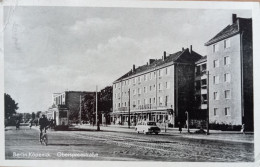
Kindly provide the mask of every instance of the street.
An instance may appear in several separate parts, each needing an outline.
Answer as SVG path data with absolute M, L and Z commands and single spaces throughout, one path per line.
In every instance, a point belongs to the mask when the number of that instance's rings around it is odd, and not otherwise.
M 101 131 L 97 132 L 92 128 L 75 128 L 68 131 L 60 131 L 48 130 L 49 146 L 41 145 L 39 141 L 39 132 L 38 127 L 34 127 L 31 129 L 26 126 L 21 126 L 19 130 L 15 130 L 15 127 L 7 127 L 5 133 L 6 159 L 17 159 L 36 160 L 40 159 L 61 160 L 70 160 L 74 159 L 85 160 L 100 160 L 133 161 L 168 161 L 181 162 L 185 161 L 194 162 L 254 162 L 254 146 L 253 142 L 236 141 L 214 140 L 214 134 L 212 139 L 200 139 L 195 133 L 193 138 L 193 134 L 188 135 L 171 132 L 169 133 L 162 133 L 158 135 L 147 135 L 135 133 L 133 129 L 124 130 L 123 128 L 116 128 L 120 130 L 113 130 L 113 128 L 101 128 Z M 227 136 L 234 135 L 234 137 L 241 138 L 243 134 L 224 134 Z M 252 138 L 253 134 L 244 136 L 247 137 Z

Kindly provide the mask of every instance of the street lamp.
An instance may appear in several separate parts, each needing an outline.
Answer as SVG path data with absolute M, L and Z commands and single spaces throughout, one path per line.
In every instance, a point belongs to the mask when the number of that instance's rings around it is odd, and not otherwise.
M 128 93 L 129 97 L 128 108 L 128 127 L 130 130 L 130 90 L 129 88 Z

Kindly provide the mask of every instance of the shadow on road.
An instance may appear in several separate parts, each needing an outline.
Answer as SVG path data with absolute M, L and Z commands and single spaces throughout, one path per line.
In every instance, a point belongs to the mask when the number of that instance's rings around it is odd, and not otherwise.
M 52 144 L 48 143 L 48 146 L 89 146 L 89 144 Z

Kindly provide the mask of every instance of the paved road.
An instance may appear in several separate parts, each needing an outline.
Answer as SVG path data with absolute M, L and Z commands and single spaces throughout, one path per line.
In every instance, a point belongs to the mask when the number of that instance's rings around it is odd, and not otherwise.
M 121 160 L 136 161 L 140 160 L 151 161 L 184 161 L 201 162 L 205 161 L 212 162 L 250 162 L 254 161 L 254 143 L 206 140 L 183 137 L 176 134 L 146 135 L 128 132 L 112 131 L 102 131 L 98 132 L 86 129 L 66 131 L 48 131 L 49 142 L 49 146 L 40 145 L 38 137 L 38 129 L 30 129 L 27 127 L 23 127 L 19 130 L 17 130 L 13 127 L 7 127 L 6 132 L 5 130 L 6 159 L 70 159 L 93 160 Z

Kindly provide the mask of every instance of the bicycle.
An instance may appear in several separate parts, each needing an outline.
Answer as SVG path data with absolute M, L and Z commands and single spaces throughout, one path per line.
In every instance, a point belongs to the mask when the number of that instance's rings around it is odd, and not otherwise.
M 43 143 L 46 147 L 48 144 L 48 138 L 46 130 L 48 128 L 45 128 L 42 133 L 40 141 L 42 145 Z

